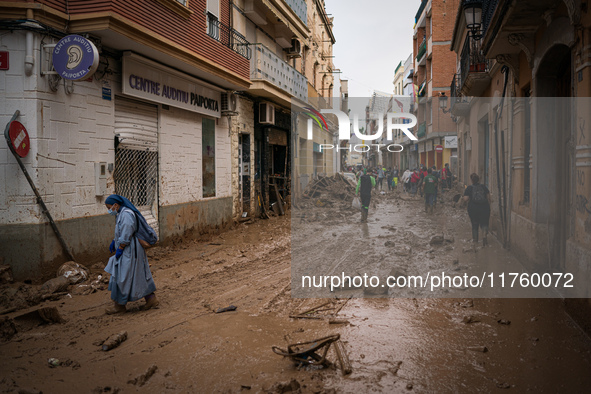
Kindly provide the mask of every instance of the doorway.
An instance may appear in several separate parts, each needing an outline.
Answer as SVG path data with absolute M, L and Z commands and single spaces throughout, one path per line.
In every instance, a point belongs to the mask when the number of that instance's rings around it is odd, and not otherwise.
M 537 158 L 534 169 L 534 185 L 532 185 L 534 208 L 534 220 L 538 223 L 547 225 L 549 244 L 549 269 L 558 269 L 563 267 L 566 253 L 566 242 L 570 235 L 569 203 L 572 199 L 572 181 L 571 170 L 574 165 L 574 147 L 569 147 L 568 143 L 572 135 L 571 107 L 572 71 L 571 51 L 568 46 L 560 44 L 551 48 L 545 55 L 540 63 L 536 75 L 535 105 L 537 130 L 535 156 Z

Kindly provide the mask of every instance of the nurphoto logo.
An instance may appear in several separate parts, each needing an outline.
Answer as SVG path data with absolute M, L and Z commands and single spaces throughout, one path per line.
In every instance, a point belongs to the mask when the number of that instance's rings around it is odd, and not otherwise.
M 383 113 L 377 114 L 377 129 L 374 134 L 365 134 L 360 130 L 359 121 L 359 115 L 355 113 L 352 118 L 342 111 L 333 109 L 322 109 L 319 111 L 309 107 L 305 107 L 303 112 L 309 116 L 307 123 L 307 140 L 313 140 L 313 133 L 314 121 L 321 129 L 325 128 L 328 132 L 328 125 L 323 114 L 332 114 L 336 116 L 338 120 L 338 140 L 350 140 L 353 133 L 360 141 L 373 141 L 378 140 L 382 137 L 384 130 Z M 410 113 L 397 113 L 391 112 L 386 114 L 386 139 L 391 141 L 393 138 L 393 131 L 399 129 L 411 140 L 415 141 L 419 140 L 408 129 L 417 125 L 417 120 L 416 116 Z M 379 151 L 381 147 L 386 147 L 389 152 L 401 152 L 404 146 L 397 144 L 367 144 L 363 143 L 344 146 L 329 144 L 320 144 L 320 151 L 334 149 L 337 151 L 344 150 L 360 152 L 368 152 L 373 146 Z M 400 123 L 392 121 L 401 119 Z

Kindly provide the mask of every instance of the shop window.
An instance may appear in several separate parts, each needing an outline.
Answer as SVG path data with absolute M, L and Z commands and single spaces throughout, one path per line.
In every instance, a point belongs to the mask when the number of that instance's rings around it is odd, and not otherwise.
M 203 197 L 215 197 L 216 193 L 215 174 L 215 122 L 213 119 L 203 118 L 202 125 L 202 169 L 203 191 Z

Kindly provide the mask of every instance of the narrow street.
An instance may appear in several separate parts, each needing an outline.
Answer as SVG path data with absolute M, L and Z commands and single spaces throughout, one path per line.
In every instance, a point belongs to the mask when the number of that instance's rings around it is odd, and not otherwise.
M 303 220 L 294 211 L 285 216 L 245 223 L 219 235 L 196 240 L 182 239 L 173 247 L 154 247 L 148 253 L 161 304 L 157 310 L 141 311 L 142 302 L 128 303 L 128 313 L 108 317 L 103 311 L 109 304 L 109 292 L 105 288 L 88 295 L 78 295 L 73 285 L 63 297 L 31 308 L 56 306 L 65 323 L 33 326 L 16 320 L 17 333 L 10 338 L 3 330 L 0 346 L 0 392 L 84 393 L 89 392 L 315 392 L 489 392 L 504 388 L 519 392 L 584 392 L 591 383 L 591 341 L 565 313 L 560 299 L 444 298 L 349 298 L 349 291 L 333 292 L 337 298 L 322 319 L 289 318 L 330 300 L 292 298 L 290 279 L 298 270 L 291 251 L 291 226 Z M 492 238 L 488 248 L 464 253 L 471 235 L 465 209 L 453 208 L 445 198 L 433 217 L 424 214 L 422 201 L 397 194 L 376 195 L 367 224 L 359 224 L 359 214 L 349 208 L 330 208 L 315 210 L 304 220 L 326 238 L 338 239 L 331 246 L 339 250 L 341 234 L 373 246 L 374 255 L 387 240 L 394 242 L 392 259 L 383 261 L 379 268 L 406 271 L 416 264 L 445 265 L 468 268 L 472 262 L 494 257 L 510 260 L 511 256 Z M 272 353 L 271 346 L 310 340 L 336 333 L 340 334 L 354 371 L 343 377 L 339 369 L 296 368 L 290 360 Z M 10 319 L 23 314 L 22 301 L 40 286 L 16 283 L 3 286 L 0 293 L 2 307 L 18 306 L 18 310 L 4 315 Z M 322 232 L 337 211 L 349 215 L 343 233 Z M 127 331 L 128 339 L 108 352 L 101 351 L 101 342 L 120 331 Z M 454 240 L 451 247 L 430 247 L 430 236 L 443 233 Z M 338 317 L 349 324 L 329 324 L 328 317 L 339 307 Z M 91 281 L 102 273 L 103 263 L 92 266 Z M 237 310 L 217 314 L 212 311 L 234 304 Z M 409 256 L 397 255 L 405 246 L 413 249 Z M 49 358 L 57 358 L 62 365 L 49 367 Z M 328 360 L 336 361 L 334 350 L 329 350 Z

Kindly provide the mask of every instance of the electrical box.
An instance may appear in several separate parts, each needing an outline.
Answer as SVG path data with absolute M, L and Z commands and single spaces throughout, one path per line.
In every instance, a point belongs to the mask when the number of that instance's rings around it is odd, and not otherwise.
M 104 196 L 107 191 L 107 162 L 100 162 L 98 163 L 94 163 L 95 175 L 95 196 Z

